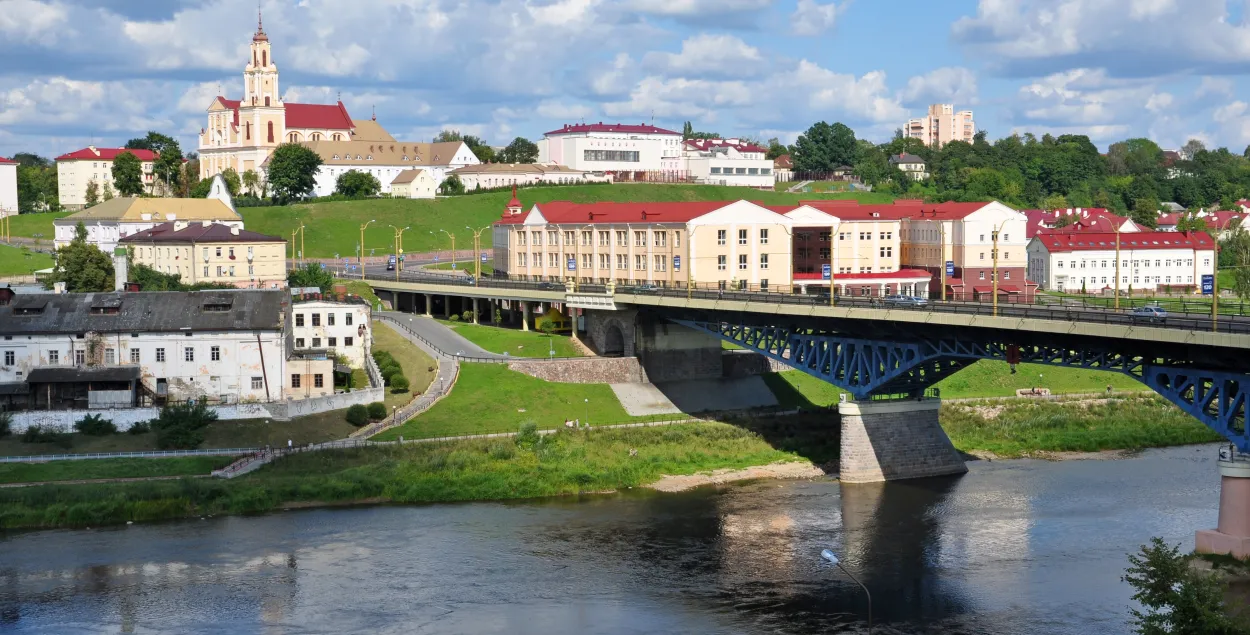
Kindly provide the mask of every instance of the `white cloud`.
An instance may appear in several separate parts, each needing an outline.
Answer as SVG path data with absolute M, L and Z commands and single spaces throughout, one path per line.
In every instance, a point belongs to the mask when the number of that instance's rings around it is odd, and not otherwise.
M 1233 81 L 1227 78 L 1206 76 L 1201 79 L 1199 87 L 1195 94 L 1196 99 L 1206 96 L 1220 96 L 1227 97 L 1233 95 Z
M 772 0 L 632 0 L 626 7 L 635 11 L 659 15 L 674 16 L 693 16 L 742 12 L 752 11 L 765 9 L 772 4 Z
M 901 97 L 903 102 L 913 104 L 946 103 L 969 105 L 977 103 L 978 90 L 976 74 L 969 69 L 961 67 L 945 67 L 933 70 L 928 73 L 910 78 L 906 87 L 902 90 Z
M 1172 106 L 1174 99 L 1172 95 L 1168 93 L 1156 93 L 1151 95 L 1146 101 L 1145 105 L 1146 109 L 1153 113 L 1158 113 L 1168 109 Z
M 626 53 L 620 53 L 615 56 L 609 68 L 592 69 L 591 74 L 592 78 L 589 83 L 589 87 L 592 93 L 599 96 L 610 96 L 627 94 L 632 86 L 636 66 L 632 58 Z
M 850 5 L 850 0 L 846 0 L 840 4 L 835 1 L 822 4 L 813 0 L 798 0 L 796 8 L 790 18 L 792 30 L 796 35 L 805 36 L 813 36 L 820 35 L 834 28 L 838 17 Z
M 556 100 L 543 100 L 536 106 L 535 112 L 542 117 L 569 122 L 593 116 L 595 109 L 583 104 L 571 104 Z
M 63 28 L 68 21 L 68 10 L 62 4 L 39 2 L 35 0 L 6 0 L 0 11 L 0 33 L 4 38 L 24 42 L 55 42 L 65 35 Z
M 683 40 L 680 53 L 651 52 L 643 58 L 644 66 L 669 76 L 688 77 L 716 76 L 721 77 L 747 77 L 763 71 L 767 68 L 767 63 L 760 51 L 737 37 L 726 35 L 700 34 Z
M 193 114 L 204 114 L 214 98 L 222 94 L 224 86 L 228 85 L 225 80 L 216 82 L 206 82 L 195 84 L 184 90 L 177 103 L 177 110 L 182 113 Z

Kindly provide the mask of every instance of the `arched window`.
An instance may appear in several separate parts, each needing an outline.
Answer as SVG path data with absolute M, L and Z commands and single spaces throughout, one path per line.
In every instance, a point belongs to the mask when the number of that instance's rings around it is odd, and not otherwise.
M 257 64 L 257 60 L 255 51 L 253 51 L 253 66 L 256 66 Z
M 267 51 L 262 51 L 262 57 L 263 65 L 267 67 L 268 65 L 267 55 Z
M 337 133 L 336 132 L 333 136 L 333 140 L 336 141 L 341 141 L 342 139 L 341 135 Z
M 293 143 L 300 141 L 300 136 L 297 132 L 293 132 L 288 135 L 288 141 Z
M 245 126 L 245 139 L 250 140 L 251 138 L 251 123 L 246 121 Z
M 274 125 L 272 121 L 267 123 L 268 135 L 268 142 L 274 142 Z
M 312 141 L 318 141 L 322 139 L 322 137 L 321 133 L 312 133 L 311 138 Z

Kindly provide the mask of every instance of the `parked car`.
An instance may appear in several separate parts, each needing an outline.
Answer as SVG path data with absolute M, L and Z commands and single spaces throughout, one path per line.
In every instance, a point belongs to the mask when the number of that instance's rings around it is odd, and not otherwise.
M 635 286 L 631 289 L 634 293 L 649 294 L 655 293 L 659 290 L 656 285 L 647 283 Z
M 884 304 L 888 306 L 922 307 L 927 306 L 928 302 L 927 298 L 913 296 L 899 295 L 889 295 L 884 298 Z
M 1159 306 L 1142 306 L 1133 308 L 1131 312 L 1131 316 L 1133 320 L 1160 323 L 1164 322 L 1168 315 L 1166 310 Z

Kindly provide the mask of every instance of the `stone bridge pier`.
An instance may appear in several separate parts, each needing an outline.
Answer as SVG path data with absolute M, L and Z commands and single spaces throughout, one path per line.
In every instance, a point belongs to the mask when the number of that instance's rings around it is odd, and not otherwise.
M 1196 550 L 1201 553 L 1225 554 L 1240 558 L 1250 558 L 1250 454 L 1243 454 L 1226 448 L 1222 449 L 1218 465 L 1221 476 L 1221 493 L 1217 528 L 1212 530 L 1199 530 L 1196 536 Z
M 604 356 L 637 356 L 650 382 L 658 382 L 719 378 L 723 376 L 723 347 L 719 338 L 698 330 L 649 316 L 634 310 L 586 310 L 586 343 Z
M 838 405 L 841 424 L 839 480 L 848 483 L 865 483 L 962 474 L 968 471 L 961 456 L 939 424 L 940 398 L 875 400 L 845 401 Z

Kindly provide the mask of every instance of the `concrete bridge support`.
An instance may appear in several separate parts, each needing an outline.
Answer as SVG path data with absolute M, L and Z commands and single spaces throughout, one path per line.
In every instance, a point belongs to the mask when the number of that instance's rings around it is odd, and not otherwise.
M 723 347 L 719 338 L 697 330 L 669 322 L 654 322 L 647 320 L 639 320 L 635 345 L 643 367 L 650 381 L 657 382 L 720 378 L 723 373 Z
M 1196 550 L 1201 553 L 1226 554 L 1239 558 L 1250 558 L 1250 456 L 1229 453 L 1228 460 L 1220 460 L 1218 464 L 1221 476 L 1221 494 L 1217 529 L 1198 531 L 1196 537 Z
M 841 428 L 840 480 L 849 483 L 875 482 L 960 474 L 968 472 L 964 462 L 939 424 L 940 399 L 907 400 L 844 402 L 839 405 Z

